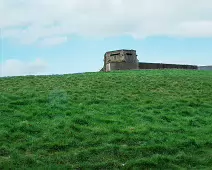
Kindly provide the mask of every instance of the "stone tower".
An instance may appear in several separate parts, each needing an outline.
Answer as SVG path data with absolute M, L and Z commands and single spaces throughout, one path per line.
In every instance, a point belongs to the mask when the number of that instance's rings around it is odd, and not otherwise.
M 119 50 L 115 51 L 110 51 L 105 53 L 104 60 L 104 71 L 109 72 L 109 71 L 118 70 L 134 70 L 139 69 L 139 63 L 137 57 L 136 51 L 134 50 Z

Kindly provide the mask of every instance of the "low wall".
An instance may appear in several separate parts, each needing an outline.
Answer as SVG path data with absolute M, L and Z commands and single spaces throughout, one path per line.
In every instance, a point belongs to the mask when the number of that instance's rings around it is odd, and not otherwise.
M 212 70 L 212 66 L 199 66 L 198 69 L 201 70 Z
M 139 63 L 139 69 L 193 69 L 197 70 L 198 68 L 197 66 L 193 65 L 187 65 L 171 64 L 155 63 Z

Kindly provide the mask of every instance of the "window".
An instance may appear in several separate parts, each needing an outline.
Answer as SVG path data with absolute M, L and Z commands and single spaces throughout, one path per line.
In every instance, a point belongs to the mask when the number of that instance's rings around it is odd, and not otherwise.
M 117 56 L 121 54 L 119 53 L 115 53 L 113 54 L 109 55 L 111 56 Z

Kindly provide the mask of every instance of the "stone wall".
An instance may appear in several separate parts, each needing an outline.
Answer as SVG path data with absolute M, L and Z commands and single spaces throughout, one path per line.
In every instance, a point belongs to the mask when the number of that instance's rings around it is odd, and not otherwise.
M 155 63 L 139 63 L 139 69 L 192 69 L 197 70 L 198 68 L 197 66 L 193 65 L 185 65 L 175 64 L 171 64 Z
M 109 63 L 109 67 L 111 68 L 106 69 L 111 71 L 114 70 L 137 70 L 138 68 L 138 64 L 130 63 L 121 62 L 117 63 Z
M 173 64 L 155 63 L 149 63 L 139 62 L 137 58 L 137 55 L 135 50 L 123 50 L 125 49 L 121 50 L 111 51 L 105 53 L 104 58 L 104 65 L 103 69 L 100 70 L 103 71 L 107 71 L 105 72 L 116 70 L 129 70 L 148 69 L 189 69 L 198 70 L 196 69 L 205 70 L 212 70 L 212 66 L 208 67 L 209 66 L 204 67 L 200 67 L 193 65 L 187 65 Z
M 138 62 L 136 52 L 135 50 L 117 50 L 115 51 L 110 51 L 106 53 L 105 52 L 104 61 L 104 68 L 103 70 L 107 72 L 107 71 L 118 70 L 123 70 L 138 69 Z
M 198 69 L 201 70 L 212 70 L 212 66 L 199 66 Z

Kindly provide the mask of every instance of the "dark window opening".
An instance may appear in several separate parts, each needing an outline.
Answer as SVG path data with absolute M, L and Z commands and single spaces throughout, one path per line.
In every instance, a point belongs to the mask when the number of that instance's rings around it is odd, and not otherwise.
M 121 54 L 119 53 L 115 53 L 113 54 L 109 55 L 111 56 L 116 56 Z
M 132 54 L 130 53 L 126 53 L 127 55 L 131 55 L 132 57 Z

